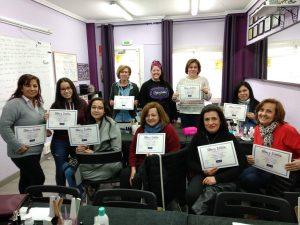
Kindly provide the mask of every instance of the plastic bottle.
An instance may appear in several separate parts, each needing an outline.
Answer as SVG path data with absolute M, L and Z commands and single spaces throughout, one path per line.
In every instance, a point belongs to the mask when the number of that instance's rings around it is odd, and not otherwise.
M 105 212 L 105 208 L 104 207 L 100 207 L 98 210 L 99 221 L 99 225 L 109 225 L 109 219 Z

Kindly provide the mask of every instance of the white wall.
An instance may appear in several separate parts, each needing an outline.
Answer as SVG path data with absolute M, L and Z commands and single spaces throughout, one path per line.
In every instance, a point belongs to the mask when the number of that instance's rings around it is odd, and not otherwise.
M 286 29 L 268 37 L 269 42 L 279 41 L 290 40 L 300 40 L 300 22 Z

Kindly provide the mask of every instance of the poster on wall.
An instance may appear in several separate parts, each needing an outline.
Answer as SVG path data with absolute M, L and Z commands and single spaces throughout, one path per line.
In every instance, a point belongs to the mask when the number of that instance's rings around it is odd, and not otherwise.
M 78 79 L 79 81 L 83 81 L 90 80 L 89 65 L 84 63 L 79 63 L 77 64 L 78 74 Z
M 258 30 L 258 34 L 260 35 L 264 33 L 264 21 L 262 21 L 259 23 Z
M 271 30 L 271 17 L 269 16 L 265 18 L 264 23 L 264 31 L 266 32 L 270 30 Z

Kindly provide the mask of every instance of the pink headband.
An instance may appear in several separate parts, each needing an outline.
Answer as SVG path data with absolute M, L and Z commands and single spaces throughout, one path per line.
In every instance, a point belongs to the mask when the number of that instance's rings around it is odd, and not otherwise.
M 158 60 L 154 60 L 151 64 L 151 71 L 153 67 L 156 66 L 160 68 L 161 69 L 162 69 L 162 65 L 161 64 Z

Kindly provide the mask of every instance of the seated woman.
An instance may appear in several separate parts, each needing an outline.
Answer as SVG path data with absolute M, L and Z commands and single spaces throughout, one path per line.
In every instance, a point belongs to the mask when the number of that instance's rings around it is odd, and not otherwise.
M 296 129 L 284 121 L 285 115 L 285 111 L 281 103 L 274 99 L 265 99 L 256 107 L 256 118 L 259 124 L 255 127 L 254 136 L 254 144 L 261 145 L 293 153 L 292 157 L 293 161 L 290 163 L 286 164 L 285 169 L 288 171 L 295 171 L 300 169 L 300 134 Z M 292 190 L 299 178 L 295 173 L 291 173 L 289 179 L 282 178 L 254 167 L 249 167 L 243 171 L 240 177 L 242 187 L 249 192 L 258 193 L 261 188 L 265 188 L 268 186 L 272 187 L 268 184 L 272 181 L 280 182 L 284 182 L 284 184 L 281 188 L 280 192 Z M 247 160 L 250 165 L 254 165 L 254 157 L 251 155 L 247 155 Z M 272 191 L 272 193 L 267 193 L 274 195 L 281 195 L 282 193 Z
M 236 87 L 233 94 L 233 103 L 238 104 L 243 104 L 247 106 L 247 108 L 246 121 L 242 124 L 243 128 L 245 125 L 248 129 L 251 127 L 255 127 L 256 125 L 255 114 L 255 110 L 256 106 L 260 103 L 255 99 L 253 92 L 253 91 L 249 83 L 244 81 L 241 81 Z
M 95 98 L 90 101 L 88 108 L 88 123 L 91 124 L 95 123 L 99 124 L 100 144 L 95 145 L 91 148 L 88 146 L 78 146 L 75 153 L 91 154 L 112 151 L 116 151 L 121 150 L 121 133 L 119 128 L 116 122 L 112 118 L 108 117 L 109 113 L 109 108 L 102 98 Z M 65 174 L 70 187 L 75 187 L 82 182 L 80 178 L 96 181 L 101 180 L 105 180 L 113 177 L 120 172 L 123 164 L 119 163 L 111 163 L 102 165 L 100 164 L 95 165 L 91 164 L 79 165 L 79 166 L 76 172 L 76 182 L 75 184 L 74 172 L 74 168 L 66 163 L 64 164 L 64 168 Z
M 219 107 L 213 105 L 209 105 L 204 107 L 200 115 L 200 121 L 197 134 L 193 138 L 188 150 L 187 160 L 187 164 L 190 172 L 193 176 L 187 189 L 186 196 L 187 204 L 192 211 L 197 214 L 210 214 L 216 194 L 222 191 L 236 191 L 236 186 L 235 182 L 245 164 L 246 160 L 241 151 L 238 143 L 234 136 L 230 133 L 229 133 L 226 121 L 223 113 Z M 213 144 L 228 141 L 233 141 L 238 160 L 239 166 L 224 168 L 212 168 L 207 170 L 203 170 L 201 165 L 197 147 L 199 146 Z
M 135 175 L 137 170 L 141 165 L 145 159 L 146 155 L 137 155 L 136 152 L 137 137 L 139 133 L 166 133 L 165 146 L 165 153 L 172 152 L 176 151 L 180 149 L 179 138 L 176 131 L 172 125 L 171 125 L 168 117 L 162 106 L 156 102 L 151 102 L 146 104 L 142 111 L 141 116 L 141 126 L 137 130 L 132 140 L 130 148 L 129 159 L 129 164 L 130 168 L 125 168 L 121 173 L 120 184 L 121 188 L 132 188 L 132 184 L 135 188 L 139 188 L 131 183 Z

